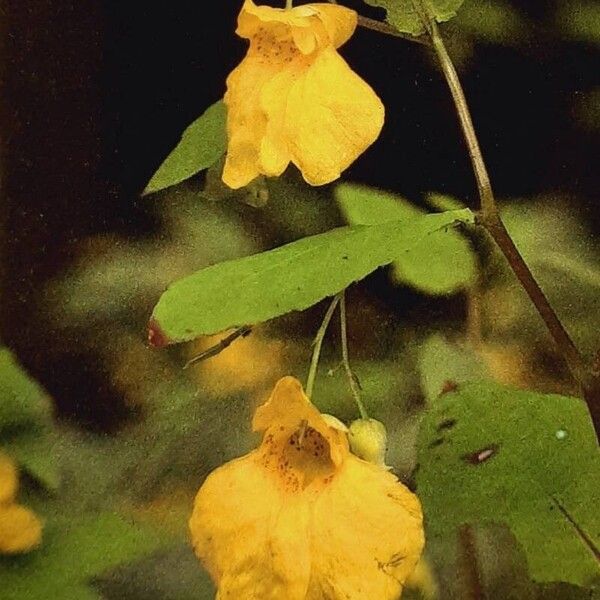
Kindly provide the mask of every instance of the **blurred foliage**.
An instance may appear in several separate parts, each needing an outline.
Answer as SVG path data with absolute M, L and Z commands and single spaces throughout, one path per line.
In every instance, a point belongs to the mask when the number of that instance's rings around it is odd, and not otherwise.
M 60 481 L 54 453 L 55 436 L 52 419 L 52 410 L 50 401 L 43 389 L 24 372 L 8 349 L 0 347 L 0 449 L 3 449 L 33 476 L 50 489 L 55 489 Z
M 600 322 L 600 250 L 582 214 L 577 212 L 565 198 L 553 197 L 505 204 L 502 211 L 508 230 L 554 308 L 579 348 L 591 357 L 598 351 L 597 331 L 592 324 Z M 511 277 L 503 260 L 499 258 L 494 261 L 495 267 L 502 272 L 484 296 L 486 307 L 485 313 L 491 316 L 494 322 L 489 324 L 498 332 L 512 336 L 527 330 L 532 337 L 545 338 L 543 326 L 535 314 L 527 297 L 514 278 Z
M 451 391 L 458 385 L 466 382 L 484 380 L 490 377 L 488 370 L 483 360 L 474 349 L 470 348 L 467 344 L 462 345 L 452 344 L 439 335 L 433 335 L 425 340 L 420 349 L 418 364 L 422 388 L 426 401 L 430 405 L 444 392 Z
M 360 208 L 339 198 L 365 187 L 307 188 L 293 172 L 275 180 L 259 179 L 246 189 L 233 192 L 220 183 L 224 143 L 222 103 L 215 104 L 183 133 L 182 141 L 148 186 L 147 193 L 193 178 L 145 199 L 148 211 L 162 223 L 158 234 L 134 239 L 106 233 L 80 241 L 71 268 L 46 287 L 41 310 L 55 336 L 54 352 L 69 357 L 76 347 L 111 381 L 117 402 L 125 403 L 130 417 L 109 434 L 85 433 L 77 423 L 56 419 L 44 390 L 25 373 L 8 349 L 0 349 L 0 448 L 21 464 L 23 500 L 45 519 L 43 545 L 27 557 L 0 557 L 0 596 L 3 600 L 107 598 L 117 600 L 212 598 L 215 592 L 187 542 L 187 521 L 195 491 L 210 470 L 250 449 L 256 441 L 249 427 L 251 413 L 282 374 L 306 375 L 312 338 L 325 307 L 290 314 L 256 329 L 217 356 L 183 371 L 184 361 L 218 342 L 222 335 L 202 338 L 182 347 L 153 352 L 145 346 L 144 328 L 153 306 L 168 284 L 216 263 L 257 253 L 344 225 L 390 219 L 384 208 L 416 216 L 420 199 L 385 195 L 374 215 L 372 190 Z M 410 293 L 377 272 L 348 291 L 350 356 L 370 415 L 385 423 L 389 433 L 388 464 L 423 497 L 429 529 L 427 555 L 443 600 L 469 597 L 469 571 L 475 563 L 483 593 L 490 600 L 589 600 L 597 591 L 597 569 L 578 527 L 598 544 L 598 466 L 585 407 L 568 395 L 576 391 L 529 302 L 499 254 L 484 240 L 452 231 L 452 262 L 446 242 L 422 247 L 403 269 L 395 268 L 395 282 L 410 286 Z M 556 195 L 505 200 L 501 208 L 514 239 L 576 342 L 589 357 L 598 351 L 600 256 L 592 236 L 590 215 L 575 208 L 590 200 Z M 596 51 L 600 30 L 597 2 L 557 0 L 541 17 L 516 2 L 465 0 L 455 19 L 441 26 L 460 69 L 472 69 L 480 46 L 500 46 L 517 57 L 537 51 L 533 39 L 553 44 L 562 39 Z M 331 324 L 313 397 L 321 409 L 349 422 L 358 416 L 340 361 L 337 326 Z M 599 127 L 599 86 L 578 91 L 568 108 L 579 134 L 596 134 Z M 428 194 L 425 202 L 440 211 L 461 209 L 464 204 L 443 194 Z M 468 554 L 457 531 L 468 521 L 475 557 Z M 439 3 L 442 21 L 462 3 Z M 477 282 L 471 245 L 481 259 L 483 277 Z M 414 32 L 414 17 L 393 5 Z M 208 137 L 212 144 L 196 145 L 194 136 Z M 425 597 L 419 591 L 407 591 L 406 599 Z M 497 382 L 537 391 L 514 391 Z M 77 398 L 73 403 L 90 403 L 94 398 Z M 446 259 L 429 263 L 433 253 Z
M 392 264 L 394 281 L 410 285 L 427 294 L 450 294 L 470 286 L 476 278 L 477 265 L 475 256 L 468 242 L 460 233 L 448 227 L 430 233 L 414 246 L 407 249 L 397 247 L 398 254 Z M 340 184 L 336 189 L 335 195 L 348 223 L 352 225 L 370 225 L 389 222 L 408 222 L 427 213 L 402 198 L 367 187 L 350 184 Z M 459 210 L 463 207 L 448 210 Z
M 569 36 L 576 40 L 596 44 L 600 44 L 600 5 L 592 0 L 561 0 L 556 3 L 556 10 L 555 17 L 557 26 L 564 35 Z

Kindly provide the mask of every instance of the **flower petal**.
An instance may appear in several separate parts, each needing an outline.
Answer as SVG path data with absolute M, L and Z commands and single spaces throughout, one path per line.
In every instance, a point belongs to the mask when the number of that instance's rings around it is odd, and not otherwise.
M 41 538 L 42 526 L 40 521 L 34 513 L 22 506 L 13 504 L 8 506 L 0 506 L 0 552 L 5 553 L 17 553 L 26 552 L 39 545 Z
M 353 34 L 356 28 L 358 19 L 357 13 L 353 10 L 340 5 L 321 3 L 305 5 L 312 7 L 317 13 L 320 20 L 323 24 L 331 42 L 336 49 L 342 46 Z
M 307 598 L 327 598 L 331 600 L 361 600 L 368 598 L 391 600 L 398 598 L 404 583 L 417 564 L 424 544 L 421 506 L 417 498 L 388 471 L 350 455 L 329 487 L 324 489 L 314 505 L 311 529 L 311 547 L 313 562 L 311 584 Z
M 279 71 L 278 66 L 261 60 L 254 55 L 249 54 L 227 78 L 227 91 L 224 98 L 228 113 L 227 117 L 228 149 L 222 179 L 229 187 L 236 189 L 246 185 L 260 174 L 259 161 L 259 153 L 267 122 L 266 117 L 260 107 L 260 94 L 262 86 Z
M 251 600 L 275 599 L 305 600 L 310 571 L 310 556 L 308 542 L 309 505 L 294 497 L 284 496 L 255 460 L 255 452 L 245 457 L 231 462 L 211 473 L 198 492 L 189 524 L 195 551 L 219 588 L 218 598 L 241 598 Z
M 289 90 L 283 126 L 292 160 L 298 166 L 308 184 L 321 185 L 333 181 L 378 137 L 384 122 L 384 107 L 375 93 L 366 82 L 356 75 L 332 47 L 320 52 L 314 62 L 294 83 Z M 267 111 L 267 119 L 275 118 L 278 107 Z
M 319 434 L 329 444 L 329 455 L 334 466 L 339 465 L 348 454 L 348 446 L 345 440 L 345 436 L 328 425 L 317 408 L 313 405 L 305 394 L 299 381 L 293 377 L 288 376 L 280 379 L 277 383 L 268 401 L 256 410 L 253 421 L 253 430 L 258 431 L 265 431 L 265 445 L 269 433 L 273 431 L 276 436 L 288 439 L 290 435 L 296 431 L 302 423 Z

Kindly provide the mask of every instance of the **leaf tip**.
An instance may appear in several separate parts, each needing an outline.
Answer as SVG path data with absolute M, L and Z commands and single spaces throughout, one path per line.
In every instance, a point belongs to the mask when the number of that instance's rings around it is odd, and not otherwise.
M 153 317 L 148 324 L 148 343 L 151 347 L 156 348 L 162 348 L 170 344 L 170 340 L 162 330 L 160 326 L 156 320 Z

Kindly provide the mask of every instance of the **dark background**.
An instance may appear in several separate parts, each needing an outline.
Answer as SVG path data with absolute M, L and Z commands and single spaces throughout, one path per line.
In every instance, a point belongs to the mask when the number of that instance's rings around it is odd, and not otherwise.
M 0 331 L 3 340 L 56 399 L 60 410 L 89 422 L 102 421 L 113 394 L 104 375 L 75 344 L 67 353 L 53 351 L 61 343 L 38 310 L 44 284 L 68 267 L 81 240 L 98 232 L 114 232 L 134 237 L 153 235 L 159 226 L 149 200 L 138 197 L 149 178 L 178 140 L 183 129 L 223 94 L 225 77 L 244 54 L 245 43 L 233 35 L 239 2 L 170 1 L 159 2 L 11 0 L 2 2 L 3 42 L 2 142 L 4 179 L 3 212 L 7 232 L 3 244 L 4 279 Z M 599 46 L 563 39 L 547 26 L 556 2 L 538 1 L 513 3 L 534 25 L 526 39 L 516 46 L 477 42 L 474 59 L 462 77 L 497 195 L 520 197 L 562 191 L 583 204 L 591 223 L 598 227 L 600 211 L 597 201 L 599 138 L 574 125 L 571 108 L 576 97 L 598 85 Z M 475 202 L 475 189 L 470 166 L 444 82 L 423 47 L 361 29 L 341 51 L 347 60 L 379 93 L 389 113 L 381 139 L 348 171 L 349 178 L 386 187 L 414 199 L 422 192 L 435 189 Z M 382 13 L 348 1 L 363 14 L 380 17 Z

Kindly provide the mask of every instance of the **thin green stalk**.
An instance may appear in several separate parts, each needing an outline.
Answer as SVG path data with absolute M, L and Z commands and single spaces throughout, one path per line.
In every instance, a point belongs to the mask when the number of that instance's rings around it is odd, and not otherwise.
M 312 396 L 322 345 L 327 329 L 335 310 L 340 300 L 340 296 L 336 295 L 330 305 L 326 312 L 320 327 L 315 337 L 313 344 L 313 352 L 305 389 L 307 395 L 310 399 Z
M 350 366 L 349 357 L 347 337 L 347 324 L 346 313 L 345 292 L 339 293 L 340 307 L 341 339 L 343 365 L 348 378 L 353 397 L 357 405 L 360 415 L 362 419 L 368 419 L 369 417 L 361 398 L 360 388 L 358 384 L 357 379 Z

